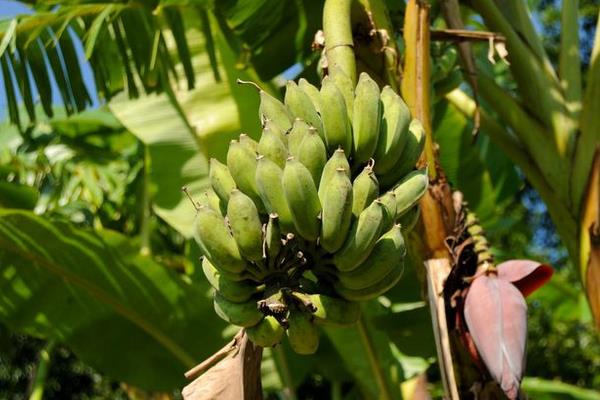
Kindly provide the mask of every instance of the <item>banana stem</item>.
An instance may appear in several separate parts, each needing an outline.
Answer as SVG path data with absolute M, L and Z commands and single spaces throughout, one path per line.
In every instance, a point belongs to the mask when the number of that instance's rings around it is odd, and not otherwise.
M 142 195 L 140 219 L 141 219 L 140 226 L 140 235 L 141 239 L 140 254 L 146 256 L 151 255 L 150 237 L 151 235 L 150 223 L 151 213 L 151 204 L 150 181 L 149 175 L 150 171 L 150 160 L 148 148 L 145 144 L 143 147 L 143 153 L 144 167 L 143 172 L 144 174 L 142 184 Z
M 43 397 L 50 361 L 50 356 L 53 350 L 55 345 L 55 341 L 50 341 L 40 352 L 39 358 L 40 357 L 39 361 L 35 375 L 29 400 L 41 400 Z
M 283 351 L 282 347 L 278 346 L 271 349 L 277 369 L 280 375 L 284 388 L 284 392 L 288 400 L 297 400 L 297 397 L 294 388 L 290 370 L 289 367 L 286 356 Z
M 356 64 L 354 54 L 354 45 L 352 33 L 351 18 L 351 8 L 352 0 L 326 0 L 323 12 L 323 29 L 325 37 L 325 53 L 329 67 L 337 66 L 342 71 L 350 77 L 354 85 L 356 84 Z M 330 75 L 337 73 L 336 69 L 329 68 Z
M 384 400 L 390 400 L 393 398 L 389 388 L 387 385 L 384 373 L 379 362 L 378 363 L 376 352 L 368 332 L 367 329 L 364 314 L 363 312 L 357 323 L 358 332 L 364 347 L 368 356 L 368 360 L 369 362 L 376 381 L 379 388 L 379 399 Z

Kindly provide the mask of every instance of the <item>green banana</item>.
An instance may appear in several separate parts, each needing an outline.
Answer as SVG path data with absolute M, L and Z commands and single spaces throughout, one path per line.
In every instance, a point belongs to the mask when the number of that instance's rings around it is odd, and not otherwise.
M 350 272 L 342 272 L 338 273 L 339 280 L 335 287 L 337 291 L 340 288 L 354 290 L 361 290 L 372 286 L 376 284 L 390 273 L 392 269 L 403 268 L 403 262 L 406 251 L 400 225 L 395 225 L 379 239 L 375 245 L 371 253 L 363 263 L 357 268 Z
M 408 173 L 393 190 L 396 195 L 396 218 L 400 217 L 417 203 L 425 193 L 428 187 L 428 182 L 429 180 L 427 170 L 426 168 L 418 170 Z
M 312 315 L 306 312 L 295 310 L 291 310 L 288 320 L 289 325 L 286 332 L 291 348 L 298 354 L 306 355 L 313 354 L 317 351 L 319 343 L 319 332 L 313 321 Z
M 315 184 L 310 173 L 306 167 L 291 156 L 287 161 L 283 174 L 283 187 L 288 206 L 289 206 L 296 230 L 305 240 L 316 241 L 319 233 L 319 215 L 321 211 L 321 206 Z
M 279 166 L 269 159 L 259 155 L 255 176 L 257 188 L 262 201 L 268 213 L 278 213 L 281 228 L 288 232 L 294 229 L 294 225 L 292 215 L 287 202 L 283 187 L 283 171 Z
M 231 193 L 227 209 L 227 215 L 233 236 L 240 252 L 244 257 L 252 261 L 260 261 L 263 257 L 262 225 L 260 219 L 256 206 L 252 199 L 235 188 Z
M 238 282 L 250 280 L 256 281 L 256 278 L 250 274 L 248 270 L 245 270 L 240 273 L 235 273 L 225 270 L 219 266 L 213 264 L 209 261 L 207 257 L 201 256 L 201 261 L 204 270 L 204 263 L 208 263 L 212 268 L 216 268 L 220 275 L 225 278 L 231 281 Z
M 313 314 L 315 323 L 322 325 L 349 326 L 357 322 L 361 312 L 359 303 L 349 302 L 343 299 L 329 296 L 322 294 L 311 294 L 309 297 L 316 310 Z
M 264 125 L 266 121 L 270 120 L 284 131 L 290 130 L 293 120 L 293 118 L 287 107 L 280 101 L 261 89 L 260 92 L 260 97 L 259 116 L 262 124 Z
M 321 119 L 315 106 L 308 95 L 301 89 L 300 89 L 296 83 L 292 81 L 288 81 L 286 85 L 286 91 L 284 101 L 285 104 L 294 116 L 307 122 L 319 131 L 323 130 Z
M 380 186 L 386 189 L 393 186 L 405 175 L 414 169 L 415 165 L 419 158 L 423 150 L 425 143 L 425 134 L 422 124 L 414 118 L 409 125 L 409 131 L 408 140 L 398 161 L 390 172 L 384 175 L 379 176 Z
M 223 297 L 227 300 L 234 303 L 243 303 L 249 300 L 251 296 L 259 292 L 259 288 L 249 281 L 234 281 L 227 278 L 220 273 L 219 270 L 210 263 L 207 258 L 204 258 L 202 265 L 203 272 L 211 286 Z
M 286 134 L 288 131 L 281 128 L 270 120 L 267 120 L 263 126 L 263 129 L 268 129 L 275 133 L 286 146 L 287 146 L 287 138 Z
M 385 210 L 384 205 L 378 200 L 374 200 L 360 215 L 357 220 L 354 221 L 353 226 L 342 247 L 334 256 L 333 262 L 339 271 L 352 271 L 362 263 L 369 255 L 381 233 L 383 224 L 385 223 Z
M 269 220 L 265 228 L 264 252 L 269 264 L 269 268 L 273 268 L 277 266 L 275 264 L 282 247 L 281 235 L 281 231 L 279 225 L 279 216 L 275 213 L 271 213 L 269 216 Z
M 400 96 L 395 93 L 391 87 L 387 86 L 381 91 L 382 117 L 378 143 L 373 157 L 376 161 L 374 169 L 377 174 L 383 174 L 389 172 L 394 166 L 401 155 L 404 148 L 408 140 L 408 127 L 410 120 L 410 111 Z
M 382 226 L 382 232 L 386 232 L 394 226 L 396 219 L 396 211 L 397 207 L 396 196 L 393 191 L 389 191 L 378 199 L 384 204 L 385 214 L 384 222 Z
M 337 169 L 341 168 L 345 171 L 349 179 L 350 177 L 350 166 L 346 158 L 344 150 L 338 147 L 334 152 L 325 165 L 319 182 L 329 182 L 332 177 L 337 173 Z M 318 191 L 319 198 L 322 199 L 327 185 L 319 184 Z
M 306 122 L 300 119 L 295 119 L 292 129 L 288 132 L 287 136 L 288 150 L 290 155 L 297 157 L 300 146 L 305 136 L 307 136 L 309 131 L 310 127 Z
M 258 150 L 258 143 L 253 139 L 245 133 L 241 133 L 239 136 L 239 141 L 241 145 L 242 145 L 249 150 L 254 154 L 256 154 Z
M 255 203 L 258 209 L 262 212 L 263 208 L 262 203 L 258 194 L 258 190 L 255 177 L 257 166 L 256 154 L 240 142 L 231 140 L 227 155 L 227 166 L 235 182 L 238 189 L 250 197 Z
M 304 78 L 300 78 L 298 84 L 299 88 L 309 97 L 314 107 L 319 114 L 321 114 L 321 101 L 319 92 L 318 88 L 311 84 Z M 322 132 L 319 133 L 322 134 Z
M 376 149 L 379 136 L 380 114 L 381 112 L 379 88 L 376 82 L 364 72 L 360 74 L 359 80 L 355 89 L 355 96 L 353 106 L 352 122 L 353 144 L 353 160 L 358 165 L 362 164 L 370 159 L 373 155 Z
M 320 91 L 321 101 L 321 116 L 323 123 L 325 137 L 328 150 L 332 152 L 339 147 L 343 148 L 349 155 L 352 150 L 352 137 L 350 121 L 346 108 L 344 97 L 334 82 L 329 77 L 325 77 L 322 82 L 322 86 Z
M 264 156 L 270 159 L 277 164 L 280 168 L 284 168 L 288 153 L 287 147 L 277 134 L 270 129 L 265 127 L 262 132 L 262 135 L 258 144 L 257 150 L 259 154 Z
M 403 235 L 409 233 L 414 227 L 418 221 L 420 214 L 420 205 L 416 205 L 410 209 L 403 214 L 399 217 L 398 222 L 401 226 Z
M 212 264 L 217 266 L 221 269 L 233 273 L 240 273 L 245 270 L 246 266 L 244 261 L 241 256 L 236 243 L 229 231 L 224 219 L 214 211 L 209 208 L 204 206 L 200 206 L 197 212 L 195 223 L 195 230 L 194 235 L 196 240 L 206 257 L 210 260 Z
M 263 317 L 263 314 L 258 309 L 256 300 L 252 299 L 243 303 L 234 303 L 224 298 L 219 292 L 215 292 L 213 302 L 215 311 L 220 318 L 231 324 L 243 327 L 251 327 L 259 323 Z
M 357 289 L 355 290 L 346 288 L 340 285 L 336 286 L 337 293 L 342 297 L 350 301 L 365 301 L 376 298 L 389 290 L 397 284 L 403 273 L 403 268 L 392 268 L 391 271 L 375 284 L 363 289 Z
M 208 206 L 208 207 L 222 216 L 226 215 L 226 206 L 215 193 L 211 188 L 203 193 L 201 199 L 197 204 Z
M 330 253 L 335 253 L 343 244 L 348 234 L 352 216 L 352 184 L 346 172 L 343 168 L 338 168 L 335 175 L 328 181 L 323 181 L 321 184 L 326 186 L 321 202 L 323 208 L 321 222 L 320 245 Z
M 314 127 L 310 127 L 307 134 L 304 137 L 298 150 L 297 158 L 310 172 L 316 187 L 319 187 L 319 183 L 324 166 L 327 161 L 327 152 L 325 145 Z
M 212 188 L 223 204 L 226 206 L 229 200 L 229 195 L 232 190 L 236 188 L 235 182 L 226 165 L 211 157 L 210 162 L 209 177 Z
M 355 179 L 353 183 L 353 202 L 352 213 L 357 218 L 363 210 L 367 208 L 379 195 L 379 183 L 371 165 L 367 165 L 359 175 Z
M 263 320 L 256 325 L 246 329 L 246 333 L 251 341 L 256 345 L 263 347 L 272 347 L 280 343 L 284 333 L 284 329 L 277 320 L 277 319 L 272 316 L 265 316 Z
M 345 102 L 348 118 L 352 121 L 353 115 L 353 104 L 355 96 L 355 91 L 354 84 L 351 78 L 338 66 L 331 66 L 331 70 L 329 76 L 334 82 L 336 86 L 339 90 L 343 97 Z

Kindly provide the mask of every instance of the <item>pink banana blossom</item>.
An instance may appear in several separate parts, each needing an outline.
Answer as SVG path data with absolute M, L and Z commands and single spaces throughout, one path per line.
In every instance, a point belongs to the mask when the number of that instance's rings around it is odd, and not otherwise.
M 553 269 L 547 265 L 528 260 L 511 260 L 498 265 L 496 268 L 491 267 L 478 274 L 472 282 L 467 293 L 464 306 L 464 316 L 472 340 L 483 362 L 494 379 L 498 383 L 509 399 L 514 400 L 518 398 L 520 383 L 524 372 L 527 331 L 527 307 L 524 297 L 530 294 L 549 280 L 553 273 Z

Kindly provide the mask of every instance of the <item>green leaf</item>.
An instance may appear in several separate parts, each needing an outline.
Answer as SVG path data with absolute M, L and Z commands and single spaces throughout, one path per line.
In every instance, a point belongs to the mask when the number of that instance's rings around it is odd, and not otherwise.
M 10 21 L 10 22 L 5 30 L 3 28 L 4 34 L 0 43 L 0 56 L 2 56 L 11 43 L 15 38 L 16 29 L 18 25 L 18 20 L 15 18 Z
M 32 210 L 35 206 L 39 197 L 38 191 L 32 187 L 20 184 L 8 182 L 0 182 L 0 208 L 12 208 Z
M 600 398 L 600 392 L 593 390 L 583 388 L 563 382 L 531 377 L 526 377 L 523 379 L 522 386 L 523 390 L 533 398 L 541 400 L 595 400 Z
M 194 209 L 182 193 L 182 187 L 187 186 L 194 197 L 199 197 L 208 186 L 208 161 L 198 145 L 186 122 L 173 106 L 167 96 L 163 95 L 152 95 L 133 101 L 116 102 L 111 104 L 111 110 L 124 126 L 141 140 L 148 148 L 150 159 L 150 178 L 153 188 L 152 200 L 154 212 L 187 238 L 192 236 Z
M 436 140 L 440 146 L 440 161 L 450 182 L 458 189 L 462 191 L 471 209 L 475 211 L 484 226 L 493 223 L 496 218 L 501 216 L 502 208 L 521 187 L 521 181 L 516 173 L 513 163 L 503 154 L 494 150 L 487 137 L 483 134 L 479 135 L 477 143 L 473 143 L 470 124 L 466 117 L 453 107 L 443 103 L 438 103 L 435 112 L 434 129 Z
M 427 306 L 422 303 L 404 304 L 394 304 L 390 313 L 384 314 L 373 319 L 374 326 L 386 332 L 391 339 L 402 353 L 408 356 L 415 356 L 426 358 L 435 356 L 436 352 L 430 313 Z
M 352 327 L 325 327 L 325 332 L 343 361 L 347 369 L 354 378 L 363 393 L 363 398 L 401 399 L 400 384 L 404 378 L 402 367 L 398 359 L 393 356 L 389 338 L 385 332 L 376 328 L 370 319 L 384 312 L 376 299 L 363 306 L 363 315 L 357 324 Z
M 206 287 L 191 286 L 183 282 L 178 276 L 138 253 L 130 244 L 130 239 L 115 232 L 78 229 L 65 222 L 51 222 L 28 212 L 9 210 L 2 210 L 0 217 L 0 320 L 14 330 L 65 343 L 85 362 L 112 377 L 146 389 L 171 390 L 184 385 L 183 372 L 220 348 L 222 324 L 214 314 L 211 303 L 206 297 Z
M 214 80 L 209 57 L 204 48 L 204 38 L 197 32 L 188 34 L 189 47 L 195 50 L 193 60 L 196 71 L 196 88 L 190 91 L 176 91 L 173 99 L 165 94 L 148 96 L 134 101 L 115 101 L 110 104 L 111 110 L 124 126 L 148 146 L 150 157 L 150 176 L 154 191 L 152 198 L 154 211 L 169 224 L 186 237 L 191 237 L 193 208 L 181 191 L 182 186 L 187 186 L 193 197 L 197 199 L 208 186 L 208 156 L 224 160 L 230 140 L 244 132 L 256 137 L 259 131 L 259 120 L 256 114 L 247 110 L 258 110 L 259 97 L 255 90 L 240 86 L 235 83 L 236 78 L 251 79 L 251 69 L 243 72 L 235 69 L 235 56 L 222 39 L 217 36 L 217 47 L 219 51 L 221 72 L 227 79 L 219 83 Z

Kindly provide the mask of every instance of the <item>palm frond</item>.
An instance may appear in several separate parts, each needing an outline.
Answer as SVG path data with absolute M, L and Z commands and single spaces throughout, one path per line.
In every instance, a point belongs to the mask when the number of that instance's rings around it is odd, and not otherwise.
M 94 3 L 84 4 L 74 1 L 44 2 L 42 9 L 54 3 L 59 3 L 53 11 L 39 11 L 31 15 L 22 15 L 0 25 L 0 59 L 10 120 L 21 127 L 35 122 L 37 116 L 33 105 L 40 101 L 47 116 L 52 116 L 52 101 L 58 94 L 67 114 L 81 111 L 92 104 L 92 95 L 85 82 L 82 65 L 78 56 L 78 46 L 82 46 L 86 57 L 89 61 L 100 101 L 108 101 L 121 90 L 126 90 L 130 97 L 137 97 L 142 94 L 164 91 L 172 79 L 177 79 L 173 65 L 175 59 L 184 66 L 189 88 L 194 87 L 194 77 L 188 45 L 184 34 L 186 27 L 181 16 L 183 6 L 169 6 L 157 7 L 144 3 Z M 173 32 L 176 39 L 175 51 L 171 52 L 165 44 L 164 33 L 166 29 Z M 28 119 L 20 114 L 19 101 L 24 103 Z

